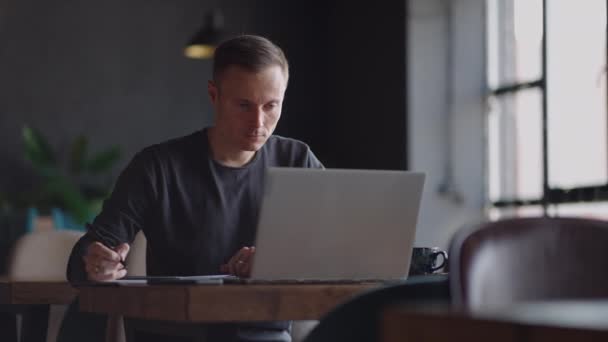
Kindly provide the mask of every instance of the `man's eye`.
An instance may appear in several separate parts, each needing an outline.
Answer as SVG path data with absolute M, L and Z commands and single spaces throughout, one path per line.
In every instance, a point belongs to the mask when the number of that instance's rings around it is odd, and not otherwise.
M 239 106 L 241 109 L 246 110 L 249 108 L 249 104 L 247 103 L 240 103 Z

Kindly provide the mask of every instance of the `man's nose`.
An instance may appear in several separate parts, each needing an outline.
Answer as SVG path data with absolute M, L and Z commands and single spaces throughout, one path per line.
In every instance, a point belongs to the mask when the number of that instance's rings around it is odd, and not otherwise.
M 264 113 L 262 109 L 260 108 L 259 108 L 255 111 L 254 118 L 255 127 L 262 127 L 264 124 Z

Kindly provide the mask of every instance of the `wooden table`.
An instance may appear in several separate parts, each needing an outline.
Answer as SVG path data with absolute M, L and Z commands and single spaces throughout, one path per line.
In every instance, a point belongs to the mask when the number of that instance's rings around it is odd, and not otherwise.
M 16 326 L 16 314 L 23 314 L 21 341 L 38 341 L 42 342 L 46 341 L 46 336 L 48 328 L 49 309 L 51 304 L 64 305 L 70 304 L 74 300 L 77 295 L 78 291 L 72 287 L 67 282 L 55 281 L 16 281 L 5 278 L 0 278 L 0 330 L 1 341 L 17 341 Z
M 5 278 L 0 280 L 0 305 L 39 305 L 62 304 L 68 304 L 72 302 L 77 295 L 78 291 L 65 281 L 11 281 Z
M 585 341 L 608 341 L 608 299 L 597 301 L 563 301 L 519 303 L 501 310 L 484 311 L 473 313 L 454 312 L 445 307 L 433 310 L 428 308 L 423 310 L 404 306 L 394 306 L 387 309 L 383 317 L 382 342 L 413 341 L 444 342 L 449 341 L 538 342 Z
M 260 285 L 145 285 L 80 287 L 79 303 L 82 311 L 98 313 L 119 314 L 132 318 L 194 323 L 213 322 L 294 320 L 313 320 L 318 319 L 334 307 L 359 293 L 380 285 L 375 283 L 361 284 L 325 285 L 318 284 Z
M 337 305 L 362 292 L 380 285 L 376 283 L 367 284 L 321 285 L 320 284 L 258 285 L 249 284 L 245 285 L 228 284 L 220 285 L 133 285 L 80 287 L 79 302 L 81 311 L 124 316 L 127 341 L 135 340 L 136 331 L 143 331 L 168 335 L 181 335 L 203 337 L 207 334 L 205 323 L 213 323 L 247 321 L 314 320 L 318 319 Z

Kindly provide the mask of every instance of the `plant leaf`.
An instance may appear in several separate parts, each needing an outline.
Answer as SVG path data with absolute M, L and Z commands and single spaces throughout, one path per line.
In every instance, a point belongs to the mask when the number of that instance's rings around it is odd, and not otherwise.
M 84 197 L 89 201 L 96 198 L 106 198 L 109 196 L 109 192 L 108 188 L 104 186 L 84 183 L 80 184 L 80 190 Z
M 89 200 L 89 210 L 90 214 L 96 215 L 100 213 L 102 211 L 103 205 L 105 198 L 96 198 L 98 199 L 93 199 Z
M 82 194 L 80 192 L 76 186 L 63 177 L 57 176 L 50 179 L 46 185 L 46 191 L 59 199 L 64 210 L 70 213 L 77 223 L 82 224 L 86 222 L 90 215 L 89 208 L 89 204 Z
M 26 125 L 25 125 L 22 130 L 25 148 L 25 157 L 29 160 L 36 166 L 40 168 L 47 168 L 53 166 L 55 162 L 55 157 L 50 145 L 40 132 Z
M 97 154 L 90 159 L 87 164 L 87 170 L 92 173 L 100 173 L 109 170 L 120 158 L 121 154 L 120 147 L 115 146 L 108 149 Z
M 72 144 L 70 160 L 70 171 L 74 174 L 78 174 L 85 168 L 85 164 L 88 144 L 88 140 L 84 135 L 80 135 L 80 136 L 76 138 Z

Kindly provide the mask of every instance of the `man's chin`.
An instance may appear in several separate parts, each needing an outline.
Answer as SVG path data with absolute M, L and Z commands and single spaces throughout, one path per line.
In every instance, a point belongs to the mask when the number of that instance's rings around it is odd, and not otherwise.
M 258 138 L 256 139 L 251 139 L 247 141 L 242 144 L 242 149 L 246 151 L 256 152 L 257 151 L 264 145 L 267 139 L 263 138 Z
M 263 142 L 255 143 L 251 143 L 243 144 L 241 147 L 242 150 L 252 152 L 256 152 L 264 145 L 265 141 Z

